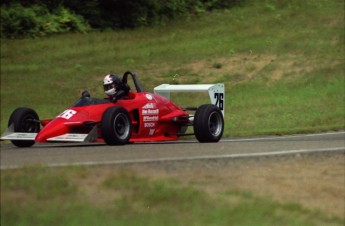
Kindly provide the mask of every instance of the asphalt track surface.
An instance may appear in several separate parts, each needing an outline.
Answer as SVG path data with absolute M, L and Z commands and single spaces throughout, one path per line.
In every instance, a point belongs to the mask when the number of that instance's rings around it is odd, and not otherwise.
M 199 143 L 195 140 L 184 140 L 172 142 L 148 143 L 138 143 L 121 146 L 108 146 L 104 144 L 64 144 L 60 143 L 48 144 L 36 144 L 29 148 L 18 148 L 10 144 L 2 144 L 0 154 L 0 169 L 6 169 L 17 168 L 34 165 L 39 165 L 53 167 L 75 165 L 95 165 L 118 164 L 145 163 L 171 161 L 187 161 L 209 159 L 238 158 L 253 158 L 263 156 L 288 155 L 301 153 L 330 152 L 341 152 L 345 153 L 345 131 L 334 132 L 314 134 L 281 136 L 260 137 L 246 138 L 225 138 L 217 143 Z

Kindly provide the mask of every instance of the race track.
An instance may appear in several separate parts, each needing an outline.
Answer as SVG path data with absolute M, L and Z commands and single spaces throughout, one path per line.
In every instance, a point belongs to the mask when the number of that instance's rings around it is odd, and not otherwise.
M 255 157 L 261 156 L 282 155 L 302 153 L 327 152 L 345 152 L 345 132 L 335 132 L 303 135 L 281 136 L 246 138 L 224 138 L 218 143 L 199 143 L 195 140 L 184 140 L 175 142 L 130 144 L 122 146 L 108 146 L 104 144 L 36 144 L 32 147 L 28 148 L 18 148 L 10 144 L 1 144 L 1 169 L 16 168 L 33 165 L 41 165 L 51 167 L 73 165 L 89 165 L 120 164 L 171 161 L 183 161 L 203 159 L 232 158 Z

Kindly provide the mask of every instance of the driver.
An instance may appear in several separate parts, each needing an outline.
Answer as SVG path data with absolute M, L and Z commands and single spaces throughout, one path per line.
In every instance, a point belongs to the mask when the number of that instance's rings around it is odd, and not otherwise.
M 123 83 L 121 79 L 117 75 L 113 74 L 107 74 L 104 78 L 103 82 L 104 90 L 105 93 L 112 102 L 116 102 L 118 100 L 123 98 L 129 93 L 129 89 L 130 89 L 128 85 Z

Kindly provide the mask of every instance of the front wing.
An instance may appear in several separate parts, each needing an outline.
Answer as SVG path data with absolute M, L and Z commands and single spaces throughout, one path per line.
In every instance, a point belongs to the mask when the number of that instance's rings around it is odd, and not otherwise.
M 94 126 L 92 130 L 87 134 L 75 133 L 68 133 L 58 136 L 47 139 L 48 142 L 93 142 L 97 140 L 97 126 Z M 13 125 L 11 125 L 7 130 L 1 137 L 0 139 L 3 140 L 30 140 L 34 141 L 38 133 L 30 133 L 14 132 Z

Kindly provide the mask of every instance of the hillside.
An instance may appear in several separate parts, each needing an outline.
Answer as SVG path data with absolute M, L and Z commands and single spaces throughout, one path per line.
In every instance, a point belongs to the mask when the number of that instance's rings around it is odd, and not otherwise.
M 1 131 L 4 131 L 10 114 L 16 107 L 27 106 L 36 109 L 41 118 L 51 118 L 60 113 L 78 98 L 82 90 L 87 89 L 95 96 L 102 96 L 102 79 L 105 74 L 111 72 L 121 74 L 128 70 L 136 72 L 147 90 L 152 91 L 154 87 L 162 83 L 200 83 L 223 82 L 226 86 L 226 127 L 225 136 L 236 136 L 266 134 L 283 134 L 335 130 L 344 128 L 344 12 L 344 2 L 339 0 L 325 1 L 320 0 L 303 2 L 271 0 L 264 3 L 253 1 L 247 1 L 246 5 L 228 10 L 217 11 L 197 17 L 172 22 L 168 24 L 151 28 L 141 28 L 132 30 L 93 32 L 86 34 L 69 34 L 31 39 L 1 39 Z M 198 98 L 197 104 L 204 102 L 200 97 L 189 99 L 183 96 L 175 98 L 177 102 L 185 98 L 188 104 Z

